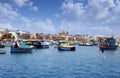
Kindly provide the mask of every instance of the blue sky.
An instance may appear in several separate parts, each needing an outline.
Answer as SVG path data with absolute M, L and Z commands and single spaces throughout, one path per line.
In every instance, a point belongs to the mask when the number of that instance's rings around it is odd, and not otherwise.
M 119 32 L 120 26 L 120 0 L 0 0 L 0 27 L 2 28 L 6 28 L 23 30 L 32 32 L 45 33 L 55 33 L 65 30 L 70 32 L 70 34 L 81 34 L 100 35 L 120 35 L 120 30 Z

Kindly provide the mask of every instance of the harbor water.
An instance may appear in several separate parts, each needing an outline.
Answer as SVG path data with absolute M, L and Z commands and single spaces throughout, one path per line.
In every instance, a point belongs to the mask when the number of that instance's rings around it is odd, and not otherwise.
M 97 46 L 76 46 L 76 51 L 58 51 L 57 48 L 51 47 L 48 49 L 33 49 L 32 53 L 15 53 L 11 54 L 10 52 L 10 48 L 8 47 L 4 49 L 8 52 L 5 54 L 1 54 L 0 57 L 0 78 L 120 78 L 120 48 L 116 49 L 118 50 L 110 51 L 104 51 L 104 53 L 101 52 Z

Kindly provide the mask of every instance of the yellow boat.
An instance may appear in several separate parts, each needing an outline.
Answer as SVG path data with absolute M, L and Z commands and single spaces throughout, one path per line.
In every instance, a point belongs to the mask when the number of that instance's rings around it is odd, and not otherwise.
M 75 51 L 75 46 L 69 45 L 69 43 L 65 42 L 64 43 L 60 43 L 58 49 L 58 50 L 63 51 Z

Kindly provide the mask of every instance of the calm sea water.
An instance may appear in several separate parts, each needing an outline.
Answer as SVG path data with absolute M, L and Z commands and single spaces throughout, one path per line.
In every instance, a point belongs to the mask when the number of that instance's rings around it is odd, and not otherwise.
M 100 51 L 99 51 L 98 47 L 95 46 L 91 47 L 77 46 L 76 49 L 76 51 L 70 52 L 69 51 L 59 52 L 56 48 L 50 47 L 49 49 L 45 49 L 33 50 L 33 52 L 32 53 L 14 54 L 10 54 L 10 48 L 6 48 L 7 54 L 4 54 L 0 55 L 0 78 L 120 78 L 120 48 L 117 49 L 119 50 L 111 51 L 106 51 L 103 53 Z

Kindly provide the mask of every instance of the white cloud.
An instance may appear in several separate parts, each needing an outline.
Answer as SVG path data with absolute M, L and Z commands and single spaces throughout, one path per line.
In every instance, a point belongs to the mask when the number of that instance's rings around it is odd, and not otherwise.
M 13 0 L 14 4 L 15 2 L 17 6 L 18 5 L 20 7 L 24 6 L 29 0 Z
M 37 8 L 39 7 L 33 6 L 29 8 L 32 9 L 30 10 L 37 11 L 39 9 Z
M 23 17 L 25 18 L 21 20 L 24 21 L 22 26 L 19 28 L 21 28 L 28 31 L 42 33 L 55 33 L 56 31 L 55 27 L 50 19 L 43 20 L 39 19 L 36 20 L 32 19 L 31 20 L 27 18 Z
M 82 15 L 84 13 L 84 9 L 82 8 L 84 8 L 82 3 L 74 3 L 70 1 L 68 2 L 66 2 L 62 4 L 62 6 L 63 14 L 62 12 L 63 17 L 69 20 L 73 20 L 78 19 L 80 18 L 78 16 Z
M 13 4 L 14 3 L 19 7 L 27 6 L 30 10 L 37 11 L 38 9 L 38 7 L 33 5 L 33 2 L 29 0 L 13 0 Z
M 0 27 L 2 27 L 10 29 L 17 29 L 24 30 L 32 32 L 45 33 L 52 33 L 56 31 L 54 25 L 50 19 L 43 20 L 39 18 L 34 19 L 34 18 L 31 19 L 27 17 L 22 16 L 19 12 L 20 11 L 15 11 L 12 6 L 6 3 L 2 4 L 1 2 L 0 4 Z
M 38 7 L 34 6 L 33 7 L 33 2 L 29 2 L 29 9 L 34 10 L 32 11 L 37 11 L 38 9 Z
M 92 34 L 96 35 L 99 34 L 103 35 L 103 34 L 108 36 L 111 35 L 112 35 L 112 28 L 111 30 L 108 26 L 100 27 L 94 26 L 86 29 L 88 30 L 86 31 L 90 31 L 87 33 Z
M 59 18 L 59 16 L 61 21 L 60 24 L 59 23 L 58 27 L 55 27 L 52 21 L 53 20 L 48 19 L 44 20 L 41 19 L 36 17 L 36 19 L 32 18 L 33 19 L 26 17 L 22 16 L 19 12 L 19 8 L 17 6 L 18 11 L 16 11 L 14 7 L 9 4 L 5 3 L 0 3 L 0 26 L 4 26 L 9 28 L 13 28 L 30 31 L 33 32 L 43 32 L 45 33 L 56 32 L 56 28 L 59 32 L 59 30 L 67 30 L 71 32 L 72 33 L 97 34 L 107 34 L 116 33 L 120 33 L 119 28 L 120 30 L 120 0 L 115 0 L 115 3 L 114 0 L 88 0 L 88 4 L 85 5 L 80 1 L 75 2 L 75 0 L 65 0 L 61 6 L 62 12 L 61 14 L 58 13 L 54 15 Z M 27 6 L 28 9 L 36 11 L 38 10 L 38 7 L 34 6 L 33 2 L 29 0 L 12 0 L 20 7 Z
M 19 15 L 12 7 L 12 6 L 6 3 L 2 4 L 1 2 L 0 5 L 0 22 L 5 23 L 3 22 L 8 22 L 8 19 L 10 23 L 11 21 L 12 20 L 16 20 L 16 19 Z
M 11 24 L 9 23 L 4 23 L 6 24 L 0 23 L 0 28 L 5 28 L 12 29 L 16 29 L 14 28 L 13 28 Z
M 71 22 L 62 21 L 58 29 L 58 30 L 62 30 L 69 31 L 71 35 L 72 34 L 89 34 L 94 35 L 101 34 L 102 36 L 102 34 L 106 35 L 110 35 L 112 33 L 112 29 L 107 26 L 102 27 L 104 26 L 84 26 L 80 24 L 82 23 L 74 22 L 75 23 Z
M 33 2 L 29 2 L 29 6 L 32 7 L 33 6 Z
M 60 17 L 62 17 L 61 28 L 65 29 L 69 29 L 71 33 L 72 32 L 87 33 L 92 33 L 93 31 L 93 35 L 95 33 L 105 34 L 105 32 L 107 32 L 106 34 L 110 33 L 114 33 L 119 32 L 120 34 L 120 32 L 115 30 L 120 29 L 119 24 L 120 26 L 119 22 L 120 18 L 119 16 L 120 12 L 120 0 L 114 0 L 116 1 L 112 0 L 88 0 L 88 4 L 85 5 L 84 3 L 77 1 L 77 2 L 74 0 L 68 1 L 70 0 L 65 0 L 67 1 L 64 1 L 61 7 L 62 9 L 62 14 L 61 12 Z M 62 27 L 65 26 L 67 27 Z M 63 22 L 64 20 L 64 24 Z
M 100 20 L 98 21 L 106 19 L 105 20 L 110 16 L 110 14 L 109 9 L 113 7 L 114 5 L 113 0 L 108 0 L 110 1 L 106 0 L 89 0 L 88 5 L 84 6 L 83 3 L 79 2 L 75 2 L 69 1 L 71 2 L 67 1 L 69 2 L 64 2 L 62 6 L 62 11 L 63 9 L 62 16 L 67 18 L 64 19 L 69 20 L 71 19 L 69 18 L 74 19 L 71 21 L 75 20 L 75 21 L 79 20 L 84 21 L 88 21 L 88 20 L 91 21 Z M 93 18 L 90 20 L 89 19 L 89 18 Z
M 58 18 L 60 17 L 60 14 L 56 13 L 54 16 Z

